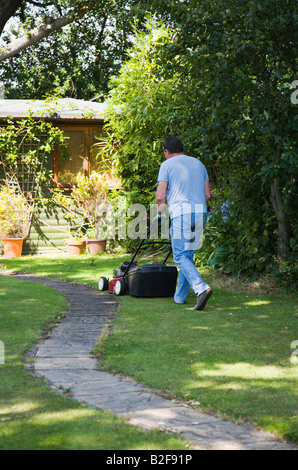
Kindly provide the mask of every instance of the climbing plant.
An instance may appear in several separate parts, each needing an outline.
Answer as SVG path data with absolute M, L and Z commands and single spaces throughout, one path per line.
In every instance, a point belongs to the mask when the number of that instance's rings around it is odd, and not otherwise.
M 0 181 L 26 197 L 28 201 L 34 203 L 38 197 L 40 185 L 50 185 L 52 177 L 52 154 L 57 145 L 61 152 L 66 156 L 67 149 L 63 132 L 52 124 L 43 120 L 36 120 L 32 118 L 28 118 L 18 121 L 8 120 L 0 129 Z

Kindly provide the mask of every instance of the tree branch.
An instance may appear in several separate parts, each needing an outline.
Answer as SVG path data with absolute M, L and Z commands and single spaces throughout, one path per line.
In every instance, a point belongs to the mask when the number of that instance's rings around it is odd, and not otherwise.
M 67 25 L 72 23 L 78 19 L 83 17 L 89 10 L 88 3 L 84 7 L 77 10 L 73 10 L 68 13 L 67 14 L 56 19 L 54 19 L 47 17 L 45 22 L 28 33 L 20 38 L 16 39 L 6 46 L 5 50 L 0 53 L 0 62 L 5 60 L 16 55 L 23 50 L 31 46 L 49 35 L 56 30 L 60 29 Z
M 40 2 L 33 0 L 28 0 L 29 3 L 36 6 L 40 7 L 44 7 L 42 8 L 49 6 L 53 5 L 53 4 L 50 0 L 48 3 Z

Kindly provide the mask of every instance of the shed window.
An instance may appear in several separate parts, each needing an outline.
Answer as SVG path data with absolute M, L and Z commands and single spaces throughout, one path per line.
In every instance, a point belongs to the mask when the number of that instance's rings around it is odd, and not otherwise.
M 64 135 L 68 138 L 69 159 L 63 160 L 62 156 L 58 154 L 55 154 L 54 159 L 54 183 L 66 188 L 72 186 L 76 181 L 77 174 L 82 173 L 87 176 L 94 170 L 98 170 L 101 165 L 97 163 L 96 154 L 98 149 L 92 149 L 93 145 L 98 142 L 98 137 L 102 136 L 102 126 L 85 126 L 72 124 L 61 125 L 61 129 L 64 131 Z

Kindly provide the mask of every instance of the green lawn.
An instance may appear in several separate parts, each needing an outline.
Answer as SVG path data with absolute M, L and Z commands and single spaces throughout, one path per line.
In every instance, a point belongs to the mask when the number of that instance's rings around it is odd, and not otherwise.
M 0 341 L 5 344 L 4 364 L 0 363 L 0 450 L 128 450 L 133 449 L 152 450 L 187 449 L 187 443 L 174 435 L 167 435 L 161 432 L 146 432 L 129 424 L 124 420 L 118 418 L 108 411 L 99 411 L 83 405 L 52 391 L 43 379 L 31 376 L 24 368 L 24 356 L 37 341 L 41 334 L 60 318 L 66 307 L 65 301 L 60 294 L 45 286 L 0 276 Z
M 298 442 L 297 415 L 297 366 L 291 362 L 292 342 L 298 339 L 297 300 L 294 295 L 280 292 L 268 294 L 262 286 L 245 291 L 240 288 L 232 290 L 219 283 L 219 278 L 207 274 L 204 276 L 215 291 L 203 312 L 192 311 L 196 299 L 191 294 L 185 306 L 174 305 L 172 298 L 158 299 L 139 299 L 126 296 L 121 299 L 121 306 L 111 334 L 107 340 L 99 363 L 102 369 L 124 373 L 170 397 L 178 397 L 193 404 L 200 409 L 237 422 L 250 422 L 263 429 L 275 432 L 278 437 Z M 121 258 L 105 254 L 93 258 L 86 255 L 79 258 L 51 258 L 23 257 L 16 260 L 1 260 L 2 269 L 25 271 L 88 284 L 96 288 L 98 279 L 102 275 L 111 276 L 114 267 L 118 267 Z M 54 395 L 52 407 L 61 400 Z M 27 380 L 34 380 L 26 374 Z M 67 405 L 71 408 L 76 405 Z

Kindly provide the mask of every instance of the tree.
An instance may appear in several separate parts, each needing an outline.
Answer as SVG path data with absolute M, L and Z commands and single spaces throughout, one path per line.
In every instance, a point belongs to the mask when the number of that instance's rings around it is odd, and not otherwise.
M 189 85 L 186 99 L 188 130 L 185 137 L 191 149 L 212 163 L 213 174 L 226 197 L 238 203 L 245 217 L 252 220 L 246 227 L 252 226 L 255 213 L 250 207 L 257 207 L 266 221 L 258 220 L 258 233 L 247 238 L 254 244 L 252 259 L 258 264 L 258 259 L 263 259 L 262 265 L 268 261 L 260 256 L 257 260 L 258 244 L 255 239 L 268 241 L 268 228 L 272 239 L 277 239 L 276 254 L 287 260 L 294 248 L 297 226 L 294 215 L 297 177 L 297 168 L 295 130 L 297 119 L 296 109 L 290 99 L 290 84 L 295 78 L 297 62 L 295 48 L 297 41 L 297 3 L 293 0 L 282 2 L 266 0 L 261 3 L 254 0 L 248 2 L 227 0 L 224 5 L 211 0 L 202 1 L 190 0 L 181 4 L 171 1 L 171 21 L 177 31 L 175 44 L 169 47 L 167 64 L 178 74 L 177 63 L 180 68 L 179 76 Z M 171 66 L 171 58 L 176 59 Z
M 41 99 L 47 95 L 56 95 L 88 100 L 96 98 L 101 101 L 108 90 L 108 81 L 111 76 L 116 74 L 126 57 L 126 50 L 130 47 L 132 38 L 134 34 L 132 24 L 134 18 L 143 18 L 144 10 L 140 10 L 138 0 L 96 0 L 97 7 L 88 11 L 81 19 L 53 32 L 48 36 L 1 63 L 0 78 L 5 87 L 5 97 L 12 99 L 22 98 Z M 40 20 L 40 9 L 28 3 L 26 9 L 28 27 Z M 19 27 L 23 28 L 23 22 L 18 21 L 12 25 L 12 30 L 6 32 L 6 41 L 10 41 L 12 37 L 16 37 L 20 34 Z M 48 15 L 53 14 L 47 6 L 46 11 Z
M 297 118 L 296 110 L 290 99 L 290 84 L 295 77 L 295 2 L 291 0 L 282 3 L 271 0 L 266 0 L 260 4 L 255 0 L 245 3 L 241 0 L 225 2 L 225 9 L 218 1 L 187 2 L 169 2 L 172 7 L 167 20 L 171 28 L 170 39 L 161 47 L 153 46 L 150 31 L 147 40 L 150 47 L 146 49 L 144 40 L 142 54 L 137 44 L 115 81 L 113 78 L 110 98 L 120 113 L 111 113 L 110 137 L 116 136 L 115 156 L 126 187 L 140 198 L 140 186 L 144 197 L 146 192 L 151 193 L 159 158 L 160 140 L 169 132 L 178 134 L 184 142 L 187 152 L 202 159 L 209 170 L 214 194 L 211 222 L 216 220 L 217 236 L 210 239 L 209 249 L 221 254 L 221 263 L 233 272 L 270 269 L 275 254 L 286 260 L 295 259 L 297 224 L 295 220 L 295 196 L 297 177 L 297 160 L 295 156 L 295 129 Z M 158 100 L 159 89 L 167 90 Z
M 0 51 L 0 62 L 15 56 L 21 52 L 68 25 L 79 22 L 89 12 L 100 13 L 103 20 L 113 15 L 118 17 L 125 16 L 129 13 L 132 20 L 136 17 L 143 18 L 147 10 L 153 8 L 153 5 L 148 5 L 146 1 L 134 0 L 122 1 L 116 0 L 47 0 L 43 2 L 40 0 L 0 0 L 0 35 L 2 34 L 6 25 L 12 17 L 19 17 L 24 31 L 17 36 L 9 39 L 5 35 L 4 42 Z
M 278 255 L 287 260 L 293 245 L 293 241 L 296 228 L 293 217 L 295 190 L 297 179 L 297 161 L 295 157 L 295 122 L 297 118 L 296 110 L 290 100 L 290 83 L 295 77 L 295 38 L 297 34 L 294 23 L 297 16 L 297 3 L 291 0 L 282 3 L 270 0 L 259 3 L 254 0 L 246 3 L 226 1 L 224 10 L 215 2 L 201 2 L 197 9 L 192 11 L 192 18 L 188 15 L 187 27 L 182 29 L 177 46 L 188 46 L 187 53 L 181 56 L 182 67 L 188 67 L 188 71 L 199 106 L 196 113 L 204 119 L 196 119 L 197 129 L 204 132 L 201 149 L 213 153 L 212 160 L 220 172 L 224 184 L 225 175 L 233 169 L 236 177 L 245 184 L 241 188 L 241 192 L 247 192 L 247 198 L 253 207 L 254 201 L 262 201 L 268 215 L 268 203 L 272 205 L 277 224 Z M 267 233 L 266 224 L 259 223 L 261 234 Z M 257 198 L 252 196 L 252 181 Z M 253 212 L 246 210 L 246 217 Z M 238 194 L 238 202 L 243 198 Z M 274 230 L 272 226 L 272 234 L 274 238 Z M 234 190 L 233 198 L 237 197 Z M 200 87 L 195 86 L 200 81 Z
M 5 85 L 5 98 L 26 98 L 41 99 L 46 95 L 52 95 L 67 96 L 82 99 L 103 99 L 103 95 L 107 93 L 109 77 L 117 72 L 121 64 L 126 57 L 126 50 L 131 44 L 132 31 L 131 18 L 138 14 L 137 1 L 133 0 L 105 0 L 107 1 L 97 0 L 97 8 L 89 10 L 80 20 L 56 31 L 13 57 L 2 62 L 0 74 L 0 79 Z M 28 17 L 41 14 L 37 7 L 31 8 L 28 3 L 26 13 Z M 19 30 L 10 32 L 14 37 Z
M 105 128 L 107 135 L 104 151 L 114 158 L 116 174 L 122 178 L 123 190 L 131 203 L 144 203 L 149 209 L 149 204 L 154 202 L 154 193 L 156 188 L 158 168 L 161 162 L 162 148 L 162 142 L 168 135 L 174 132 L 179 133 L 183 125 L 183 119 L 179 122 L 176 118 L 183 105 L 180 99 L 179 88 L 182 84 L 175 74 L 165 77 L 163 71 L 162 51 L 171 41 L 169 29 L 149 18 L 145 24 L 146 32 L 136 31 L 134 43 L 128 54 L 129 58 L 122 66 L 119 74 L 111 78 L 110 83 L 111 90 L 106 101 L 107 107 L 107 122 Z
M 21 1 L 12 0 L 6 1 L 6 6 L 3 4 L 5 0 L 1 1 L 0 8 L 3 12 L 3 17 L 1 26 L 2 30 L 7 22 L 20 6 L 22 9 L 22 17 L 24 14 L 24 10 L 27 3 L 39 7 L 43 7 L 42 21 L 35 28 L 31 28 L 22 36 L 5 45 L 0 55 L 0 62 L 14 56 L 23 50 L 31 46 L 55 31 L 83 17 L 94 5 L 94 1 L 87 1 L 61 2 L 61 7 L 58 5 L 60 16 L 56 18 L 53 17 L 44 13 L 44 5 L 41 4 L 32 0 L 26 1 L 27 0 Z M 56 3 L 50 1 L 45 5 L 48 7 L 57 7 Z M 62 5 L 67 4 L 67 9 L 62 13 Z

